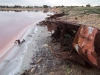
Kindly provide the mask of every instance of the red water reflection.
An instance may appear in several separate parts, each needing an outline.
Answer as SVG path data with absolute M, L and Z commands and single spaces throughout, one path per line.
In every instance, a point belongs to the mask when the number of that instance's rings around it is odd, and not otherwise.
M 18 39 L 19 36 L 29 27 L 37 21 L 46 17 L 46 14 L 45 14 L 41 12 L 29 12 L 31 13 L 25 12 L 18 13 L 12 12 L 0 12 L 0 55 L 13 43 L 14 43 L 15 40 Z

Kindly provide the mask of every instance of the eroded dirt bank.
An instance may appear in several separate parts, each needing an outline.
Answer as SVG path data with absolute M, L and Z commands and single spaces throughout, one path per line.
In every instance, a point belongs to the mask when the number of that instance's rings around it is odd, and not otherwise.
M 67 60 L 63 60 L 62 58 L 57 58 L 54 54 L 53 55 L 50 51 L 48 47 L 50 45 L 51 39 L 51 33 L 49 32 L 48 31 L 46 26 L 37 26 L 37 30 L 38 29 L 36 36 L 35 34 L 34 37 L 30 37 L 34 39 L 32 41 L 29 45 L 28 49 L 29 53 L 28 51 L 25 58 L 24 56 L 25 59 L 22 66 L 23 68 L 22 67 L 22 71 L 21 73 L 18 73 L 17 75 L 21 74 L 22 75 L 99 75 L 100 73 L 100 72 L 93 68 L 86 68 L 81 65 L 78 64 L 74 62 L 71 62 Z M 58 52 L 59 48 L 59 43 L 55 43 L 54 45 L 53 43 L 53 47 L 56 52 Z M 31 64 L 26 64 L 27 61 L 28 63 L 28 59 L 29 59 L 33 60 L 29 63 Z M 32 56 L 30 54 L 31 52 Z M 24 73 L 22 73 L 23 72 L 24 71 Z M 26 66 L 27 65 L 29 66 Z
M 59 42 L 54 43 L 51 43 L 51 33 L 47 31 L 47 28 L 46 25 L 42 25 L 44 26 L 37 26 L 39 29 L 39 34 L 36 34 L 38 38 L 35 39 L 36 42 L 35 43 L 33 46 L 36 45 L 36 47 L 32 49 L 35 49 L 36 51 L 33 50 L 32 53 L 33 51 L 32 59 L 31 57 L 32 61 L 30 64 L 30 67 L 27 69 L 24 68 L 25 72 L 20 75 L 33 75 L 31 74 L 36 75 L 99 75 L 100 73 L 99 71 L 95 69 L 90 67 L 90 68 L 83 67 L 83 66 L 74 62 L 73 62 L 66 60 L 63 59 L 58 56 L 58 57 L 55 55 L 54 54 L 51 50 L 50 52 L 50 45 L 52 44 L 52 47 L 55 52 L 61 52 L 59 51 L 60 47 Z M 99 21 L 98 21 L 99 19 L 97 15 L 98 14 L 90 14 L 88 15 L 84 15 L 83 17 L 81 16 L 82 17 L 78 16 L 74 16 L 68 15 L 70 16 L 65 16 L 58 18 L 59 21 L 59 19 L 61 20 L 74 23 L 79 24 L 87 25 L 88 26 L 92 26 L 96 24 L 99 29 L 98 24 L 99 26 Z M 70 37 L 66 39 L 69 41 L 67 43 L 66 50 L 69 49 L 71 49 L 72 48 L 70 40 L 73 41 L 73 37 L 72 40 Z M 98 19 L 95 22 L 95 19 L 91 19 L 91 17 Z M 50 32 L 51 30 L 48 29 Z M 46 24 L 45 22 L 44 24 Z M 34 43 L 34 40 L 33 41 Z M 31 44 L 30 45 L 31 47 Z M 27 62 L 27 59 L 26 60 Z

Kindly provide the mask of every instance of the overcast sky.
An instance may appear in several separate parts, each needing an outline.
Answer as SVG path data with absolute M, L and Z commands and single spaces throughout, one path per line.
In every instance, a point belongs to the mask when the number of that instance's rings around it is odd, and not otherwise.
M 80 5 L 78 6 L 83 5 L 85 5 L 89 3 L 89 4 L 94 5 L 100 5 L 100 0 L 0 0 L 0 5 L 20 5 L 25 6 L 29 5 L 36 6 L 48 5 L 53 6 L 63 5 L 67 6 L 76 5 Z

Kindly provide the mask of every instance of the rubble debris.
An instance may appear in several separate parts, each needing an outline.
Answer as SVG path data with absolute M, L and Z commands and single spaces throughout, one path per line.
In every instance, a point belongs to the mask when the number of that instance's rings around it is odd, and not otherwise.
M 54 74 L 54 72 L 50 72 L 50 75 Z
M 25 42 L 25 40 L 24 38 L 21 42 L 19 39 L 17 41 L 16 39 L 14 43 L 17 43 L 19 45 Z
M 43 44 L 42 47 L 43 49 L 43 47 L 46 48 L 48 47 L 48 44 Z
M 25 70 L 24 73 L 20 74 L 23 75 L 30 75 L 34 74 L 35 70 L 36 70 L 36 68 L 32 68 L 29 70 Z
M 39 58 L 36 62 L 37 65 L 43 58 L 41 58 L 43 57 Z
M 50 17 L 45 18 L 47 19 L 56 19 L 58 17 L 64 16 L 66 14 L 63 12 L 59 14 L 50 15 Z
M 36 68 L 33 68 L 29 71 L 33 74 L 35 72 Z
M 52 32 L 53 30 L 54 32 L 55 33 L 51 34 L 52 40 L 57 40 L 54 42 L 59 42 L 60 44 L 60 52 L 55 52 L 54 53 L 53 48 L 52 43 L 50 47 L 49 45 L 49 48 L 52 54 L 53 53 L 55 56 L 60 57 L 64 59 L 67 59 L 71 61 L 74 61 L 86 67 L 94 67 L 98 69 L 99 71 L 100 69 L 100 64 L 99 64 L 100 62 L 99 58 L 100 54 L 100 43 L 99 45 L 100 41 L 99 42 L 100 34 L 100 30 L 99 30 L 95 27 L 88 27 L 80 24 L 70 23 L 59 19 L 58 21 L 57 17 L 59 17 L 59 15 L 55 14 L 51 16 L 45 19 L 47 20 L 40 22 L 40 25 L 46 25 L 48 29 L 48 31 Z M 68 46 L 67 42 L 69 42 L 68 39 L 69 36 L 71 40 L 72 39 L 73 40 L 69 43 L 71 48 L 70 49 L 66 49 L 66 46 Z M 63 13 L 62 13 L 63 15 L 65 14 Z M 76 18 L 75 18 L 76 20 L 78 19 Z

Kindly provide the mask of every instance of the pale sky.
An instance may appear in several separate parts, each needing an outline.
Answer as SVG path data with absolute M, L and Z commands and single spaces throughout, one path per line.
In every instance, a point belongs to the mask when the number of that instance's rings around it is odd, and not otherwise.
M 65 6 L 78 5 L 80 6 L 88 4 L 95 5 L 100 5 L 100 0 L 0 0 L 0 5 L 16 5 L 29 6 L 27 5 L 38 6 L 47 5 L 52 6 L 65 5 Z

